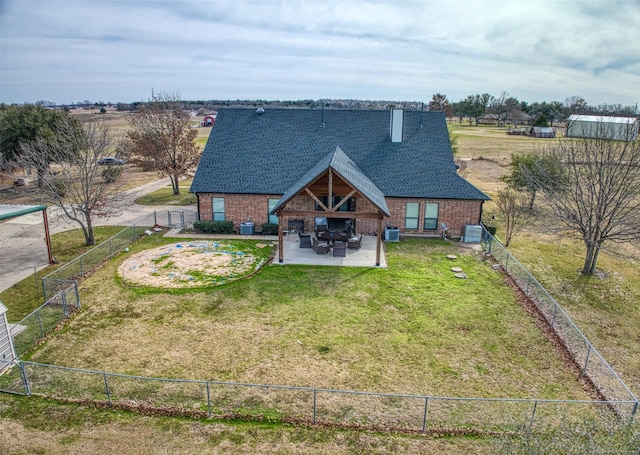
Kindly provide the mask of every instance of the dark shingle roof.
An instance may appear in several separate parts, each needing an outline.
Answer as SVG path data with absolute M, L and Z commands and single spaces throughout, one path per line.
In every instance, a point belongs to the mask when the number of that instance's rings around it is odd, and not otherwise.
M 273 209 L 272 213 L 282 207 L 291 199 L 301 192 L 305 187 L 327 171 L 329 168 L 333 169 L 365 197 L 369 200 L 386 215 L 390 216 L 384 195 L 367 176 L 362 173 L 351 159 L 337 146 L 334 151 L 326 156 L 289 188 L 282 197 Z
M 386 197 L 413 197 L 443 199 L 472 199 L 489 200 L 488 196 L 456 174 L 444 114 L 440 112 L 420 112 L 404 111 L 404 142 L 392 144 L 389 137 L 390 111 L 338 110 L 279 109 L 266 109 L 262 115 L 251 109 L 220 109 L 191 186 L 191 192 L 241 193 L 248 194 L 283 194 L 313 167 L 339 146 L 358 168 Z

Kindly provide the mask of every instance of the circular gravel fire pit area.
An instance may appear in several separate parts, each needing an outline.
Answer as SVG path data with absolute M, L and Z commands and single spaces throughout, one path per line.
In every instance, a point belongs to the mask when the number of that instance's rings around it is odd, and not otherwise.
M 221 241 L 195 241 L 176 243 L 141 252 L 131 256 L 120 265 L 118 272 L 125 283 L 130 284 L 167 288 L 181 288 L 211 286 L 224 284 L 251 274 L 258 270 L 267 260 L 261 249 L 272 245 L 268 244 L 252 245 Z

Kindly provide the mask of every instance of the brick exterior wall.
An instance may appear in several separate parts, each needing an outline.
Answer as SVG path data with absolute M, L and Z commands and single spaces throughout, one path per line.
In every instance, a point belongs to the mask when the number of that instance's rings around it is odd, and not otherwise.
M 465 224 L 479 224 L 483 200 L 438 200 L 414 198 L 385 198 L 392 217 L 385 220 L 389 226 L 397 226 L 401 233 L 439 236 L 441 223 L 446 223 L 449 237 L 462 237 Z M 217 197 L 225 198 L 225 217 L 227 221 L 233 221 L 235 230 L 239 231 L 239 224 L 249 218 L 255 225 L 256 230 L 260 231 L 261 225 L 268 222 L 268 199 L 279 199 L 281 195 L 226 194 L 221 193 L 198 193 L 199 209 L 199 220 L 212 220 L 212 198 Z M 438 215 L 437 230 L 423 230 L 425 204 L 429 203 L 438 203 Z M 409 201 L 419 203 L 419 226 L 418 230 L 405 228 L 405 221 L 406 205 Z M 308 210 L 313 210 L 315 205 L 310 197 L 298 196 L 288 204 L 287 209 Z M 355 227 L 357 232 L 372 233 L 377 231 L 377 219 L 357 219 Z M 357 211 L 372 211 L 372 203 L 359 197 L 356 202 Z M 305 230 L 312 230 L 314 225 L 314 217 L 306 217 L 305 222 Z M 287 219 L 283 227 L 287 229 Z M 322 216 L 322 212 L 318 212 L 318 216 Z M 349 212 L 344 212 L 346 218 Z

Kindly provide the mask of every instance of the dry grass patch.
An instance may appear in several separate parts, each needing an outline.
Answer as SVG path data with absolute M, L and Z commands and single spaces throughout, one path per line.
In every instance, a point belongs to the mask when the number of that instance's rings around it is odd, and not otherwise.
M 201 422 L 161 417 L 133 417 L 125 413 L 93 410 L 80 405 L 58 404 L 37 398 L 0 397 L 0 453 L 92 454 L 108 452 L 129 455 L 160 453 L 183 454 L 309 454 L 350 454 L 354 453 L 399 454 L 434 453 L 461 454 L 491 454 L 494 448 L 492 441 L 475 438 L 431 438 L 418 435 L 413 436 L 342 430 L 321 429 L 250 423 Z M 18 409 L 22 400 L 29 400 L 31 411 Z M 11 412 L 14 417 L 6 417 Z

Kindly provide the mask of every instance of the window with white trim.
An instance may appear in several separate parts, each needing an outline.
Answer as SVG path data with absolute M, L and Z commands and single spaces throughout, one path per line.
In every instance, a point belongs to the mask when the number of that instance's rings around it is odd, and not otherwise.
M 424 229 L 425 230 L 438 230 L 438 219 L 439 203 L 425 203 Z
M 225 207 L 224 198 L 217 198 L 213 197 L 212 200 L 212 205 L 213 221 L 226 221 L 225 212 Z
M 405 219 L 405 229 L 412 229 L 417 230 L 419 226 L 419 219 L 420 203 L 414 202 L 409 202 L 406 204 Z
M 268 199 L 268 223 L 274 224 L 278 224 L 278 216 L 274 214 L 271 214 L 271 212 L 276 205 L 278 203 L 279 199 Z

